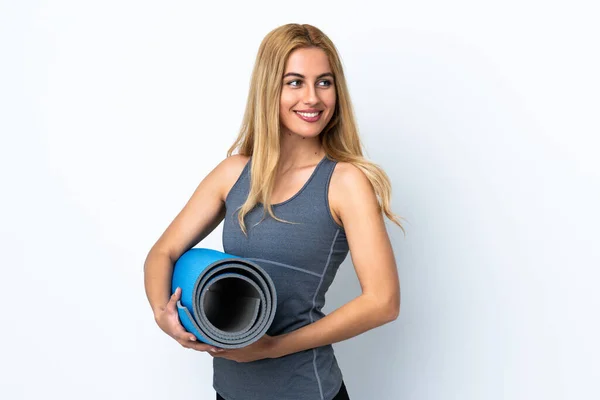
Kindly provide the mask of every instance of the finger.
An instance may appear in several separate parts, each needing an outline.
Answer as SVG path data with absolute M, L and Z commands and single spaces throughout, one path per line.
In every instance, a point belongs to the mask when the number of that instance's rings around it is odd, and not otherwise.
M 212 354 L 217 354 L 219 353 L 219 349 L 214 347 L 214 346 L 203 343 L 198 343 L 190 342 L 190 347 L 198 351 L 202 351 L 211 353 Z
M 198 351 L 209 352 L 213 354 L 217 354 L 221 352 L 222 350 L 211 345 L 204 343 L 199 343 L 194 341 L 184 340 L 180 340 L 182 341 L 178 341 L 183 347 L 196 350 Z
M 188 332 L 185 328 L 180 322 L 178 318 L 177 317 L 177 321 L 175 321 L 173 331 L 173 337 L 178 341 L 192 342 L 196 342 L 198 340 L 194 334 L 190 332 Z
M 175 291 L 171 296 L 167 305 L 167 307 L 171 309 L 171 310 L 175 310 L 176 308 L 176 304 L 180 297 L 181 290 L 178 286 Z
M 174 323 L 173 336 L 176 340 L 180 340 L 191 341 L 195 342 L 197 339 L 193 333 L 187 331 L 183 325 L 181 323 L 178 318 L 177 319 Z
M 171 311 L 171 316 L 170 320 L 172 336 L 177 340 L 196 341 L 196 337 L 191 333 L 187 331 L 185 327 L 181 323 L 177 309 Z
M 181 345 L 186 348 L 194 348 L 195 345 L 197 345 L 197 342 L 187 339 L 188 338 L 178 339 L 176 337 L 176 341 Z

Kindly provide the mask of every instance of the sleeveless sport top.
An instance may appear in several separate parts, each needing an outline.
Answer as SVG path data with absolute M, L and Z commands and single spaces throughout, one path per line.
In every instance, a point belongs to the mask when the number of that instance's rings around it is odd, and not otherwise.
M 325 156 L 319 163 L 306 183 L 294 196 L 283 202 L 273 205 L 274 214 L 279 218 L 296 224 L 276 221 L 267 213 L 262 222 L 255 226 L 263 216 L 263 206 L 260 202 L 245 218 L 248 237 L 244 236 L 237 219 L 237 210 L 247 198 L 250 187 L 250 159 L 226 198 L 226 212 L 223 228 L 223 249 L 227 253 L 247 258 L 261 266 L 271 276 L 277 291 L 277 307 L 275 316 L 267 334 L 274 336 L 294 331 L 326 316 L 321 310 L 325 303 L 325 295 L 349 249 L 344 229 L 333 220 L 329 209 L 328 196 L 329 182 L 336 163 Z M 213 358 L 213 387 L 225 400 L 331 400 L 341 388 L 343 378 L 331 344 L 272 359 L 264 359 L 246 363 L 241 363 L 217 357 Z

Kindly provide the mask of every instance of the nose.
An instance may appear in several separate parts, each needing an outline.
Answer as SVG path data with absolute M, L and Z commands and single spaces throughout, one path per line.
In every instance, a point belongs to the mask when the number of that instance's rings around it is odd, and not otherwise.
M 303 95 L 303 100 L 304 104 L 309 105 L 313 105 L 317 104 L 320 100 L 317 94 L 316 88 L 314 86 L 310 85 L 305 85 L 305 89 Z

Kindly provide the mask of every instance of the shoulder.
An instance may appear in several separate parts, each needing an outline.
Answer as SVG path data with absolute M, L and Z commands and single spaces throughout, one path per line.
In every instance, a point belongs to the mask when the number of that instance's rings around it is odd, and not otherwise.
M 363 171 L 352 163 L 344 162 L 338 162 L 335 167 L 331 179 L 331 185 L 335 186 L 336 189 L 346 191 L 356 189 L 365 189 L 371 186 L 367 177 Z
M 221 185 L 220 189 L 221 199 L 224 202 L 230 190 L 238 179 L 250 158 L 249 156 L 239 155 L 233 155 L 226 158 L 217 165 L 213 172 Z
M 344 217 L 348 217 L 352 213 L 357 214 L 358 208 L 378 208 L 377 201 L 374 189 L 366 175 L 361 169 L 351 163 L 343 162 L 338 162 L 336 165 L 332 174 L 329 189 L 329 201 L 332 213 L 336 222 L 343 224 Z
M 219 167 L 225 175 L 239 175 L 242 171 L 250 158 L 251 157 L 247 156 L 236 154 L 225 158 L 219 165 Z

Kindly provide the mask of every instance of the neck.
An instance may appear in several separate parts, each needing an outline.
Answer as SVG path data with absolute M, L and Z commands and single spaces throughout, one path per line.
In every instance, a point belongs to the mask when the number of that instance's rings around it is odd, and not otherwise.
M 321 145 L 319 136 L 309 138 L 305 138 L 297 134 L 282 131 L 280 141 L 280 148 L 279 171 L 284 171 L 296 167 L 300 167 L 315 163 L 321 160 L 326 155 Z

